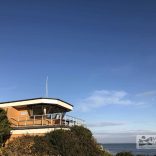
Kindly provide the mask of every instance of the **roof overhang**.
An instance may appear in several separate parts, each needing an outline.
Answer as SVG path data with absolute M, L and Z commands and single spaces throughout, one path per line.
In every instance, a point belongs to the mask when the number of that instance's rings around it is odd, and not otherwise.
M 72 110 L 73 110 L 73 105 L 70 104 L 66 102 L 59 99 L 47 98 L 38 98 L 36 99 L 30 99 L 24 100 L 12 101 L 0 103 L 0 108 L 10 107 L 21 106 L 33 105 L 42 104 L 53 105 L 57 105 L 69 110 L 69 111 Z

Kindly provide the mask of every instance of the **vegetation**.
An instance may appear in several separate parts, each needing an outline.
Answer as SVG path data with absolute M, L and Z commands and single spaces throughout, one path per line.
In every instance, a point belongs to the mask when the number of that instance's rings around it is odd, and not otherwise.
M 130 152 L 121 152 L 117 154 L 115 155 L 117 156 L 135 156 Z
M 49 141 L 51 145 L 55 148 L 55 150 L 59 151 L 61 156 L 102 156 L 104 155 L 104 151 L 100 150 L 100 149 L 93 137 L 91 131 L 81 126 L 73 126 L 70 131 L 64 130 L 58 130 L 50 133 L 46 135 L 47 140 Z M 106 151 L 105 154 L 106 156 Z
M 49 144 L 48 143 L 45 139 L 45 137 L 33 136 L 26 135 L 26 136 L 19 137 L 10 142 L 9 143 L 3 150 L 3 155 L 6 156 L 38 156 L 51 156 L 53 155 L 58 156 L 59 153 L 53 149 L 53 147 Z
M 104 151 L 102 151 L 96 142 L 92 135 L 91 131 L 86 128 L 77 126 L 75 126 L 70 129 L 72 130 L 56 130 L 49 133 L 44 136 L 29 136 L 29 135 L 17 138 L 10 142 L 8 144 L 3 150 L 3 155 L 8 156 L 21 156 L 21 155 L 25 156 L 29 155 L 30 156 L 111 156 L 108 152 Z
M 2 109 L 0 109 L 0 148 L 3 144 L 4 145 L 10 134 L 10 130 L 11 130 L 10 124 L 7 117 L 6 113 L 7 112 Z

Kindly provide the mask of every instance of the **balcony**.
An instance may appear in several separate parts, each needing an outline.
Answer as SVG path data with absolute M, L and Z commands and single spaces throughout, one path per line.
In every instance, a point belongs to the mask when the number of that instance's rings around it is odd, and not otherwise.
M 11 117 L 9 118 L 11 125 L 12 128 L 16 129 L 20 128 L 37 127 L 57 127 L 55 126 L 64 127 L 70 127 L 76 125 L 80 126 L 85 125 L 85 124 L 84 120 L 79 119 L 68 115 L 65 115 L 61 113 L 55 113 L 51 114 L 41 115 L 25 116 L 21 116 L 23 115 L 16 117 Z

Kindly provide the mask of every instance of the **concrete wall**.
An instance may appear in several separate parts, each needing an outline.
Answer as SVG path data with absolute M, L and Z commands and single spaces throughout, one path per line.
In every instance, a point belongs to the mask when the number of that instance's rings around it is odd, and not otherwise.
M 60 129 L 67 130 L 71 130 L 68 128 L 62 128 L 56 127 L 58 128 L 46 128 L 32 129 L 17 130 L 12 130 L 11 133 L 11 138 L 10 136 L 9 141 L 13 140 L 15 138 L 20 137 L 24 135 L 31 135 L 36 136 L 37 135 L 42 136 L 49 132 Z

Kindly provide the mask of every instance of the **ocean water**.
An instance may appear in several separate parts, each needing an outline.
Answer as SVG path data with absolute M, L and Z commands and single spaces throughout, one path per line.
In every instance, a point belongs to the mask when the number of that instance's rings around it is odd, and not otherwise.
M 131 143 L 128 144 L 126 143 L 122 144 L 102 144 L 103 147 L 114 155 L 119 152 L 125 151 L 130 152 L 131 152 L 135 155 L 139 155 L 150 156 L 156 156 L 156 149 L 136 149 L 136 144 L 134 143 L 135 144 Z

